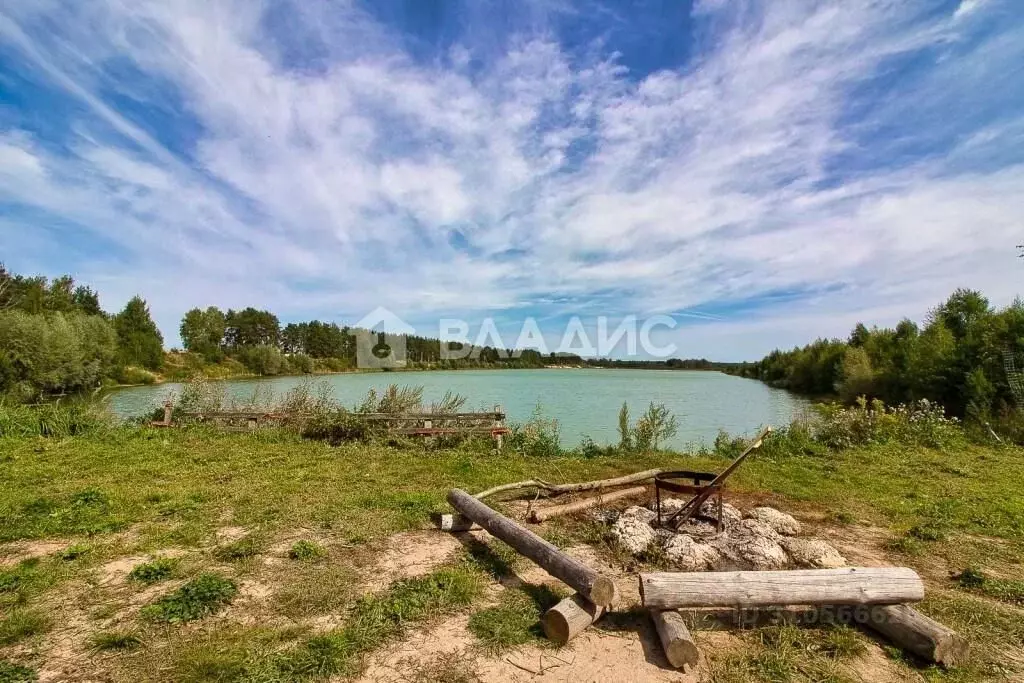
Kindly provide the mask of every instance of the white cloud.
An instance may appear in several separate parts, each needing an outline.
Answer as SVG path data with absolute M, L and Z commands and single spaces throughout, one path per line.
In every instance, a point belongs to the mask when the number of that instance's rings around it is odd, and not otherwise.
M 794 335 L 841 334 L 859 317 L 880 322 L 921 313 L 957 286 L 979 287 L 1003 303 L 1017 292 L 1013 247 L 1020 239 L 1024 179 L 1020 109 L 993 121 L 950 109 L 962 93 L 984 106 L 977 76 L 1001 74 L 1024 58 L 1019 24 L 990 35 L 964 37 L 957 18 L 988 8 L 965 0 L 952 17 L 931 17 L 926 2 L 750 3 L 746 10 L 704 1 L 693 17 L 715 35 L 687 66 L 636 77 L 607 55 L 596 58 L 569 51 L 544 30 L 520 38 L 496 58 L 480 53 L 472 34 L 445 59 L 420 64 L 402 50 L 400 39 L 349 4 L 301 3 L 293 7 L 287 36 L 266 22 L 268 6 L 247 2 L 90 2 L 85 8 L 21 0 L 0 11 L 0 40 L 21 57 L 26 73 L 86 106 L 63 150 L 25 129 L 0 138 L 0 200 L 42 211 L 125 252 L 115 259 L 83 254 L 82 275 L 101 285 L 112 305 L 139 291 L 150 300 L 165 334 L 172 340 L 182 311 L 194 305 L 266 306 L 289 317 L 346 315 L 350 321 L 379 304 L 410 320 L 504 310 L 512 314 L 651 313 L 794 292 L 809 293 L 747 321 L 733 318 L 682 331 L 700 343 L 680 346 L 699 356 L 752 357 Z M 194 138 L 173 144 L 114 103 L 112 92 L 193 122 Z M 904 55 L 941 51 L 954 43 L 959 51 L 906 76 L 905 87 L 864 94 Z M 977 154 L 1009 140 L 1019 151 L 997 164 L 984 164 Z M 148 78 L 119 81 L 112 70 L 128 61 Z M 917 139 L 929 144 L 911 156 L 898 150 Z M 934 124 L 915 131 L 899 126 L 907 118 Z M 953 127 L 958 143 L 935 140 Z M 468 245 L 452 242 L 455 229 Z

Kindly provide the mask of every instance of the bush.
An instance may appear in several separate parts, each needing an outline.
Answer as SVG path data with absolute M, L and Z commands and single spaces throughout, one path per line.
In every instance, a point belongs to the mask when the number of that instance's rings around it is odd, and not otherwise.
M 372 435 L 367 423 L 356 415 L 341 408 L 333 412 L 317 416 L 306 422 L 302 430 L 302 436 L 308 439 L 325 441 L 333 445 L 351 441 L 364 441 Z
M 307 540 L 300 540 L 293 544 L 288 553 L 289 558 L 294 560 L 306 562 L 316 560 L 324 556 L 325 552 L 324 548 L 320 545 L 314 542 Z
M 103 405 L 96 401 L 86 400 L 59 401 L 31 406 L 19 404 L 11 400 L 0 397 L 0 436 L 34 436 L 63 438 L 97 432 L 109 428 L 113 422 L 112 417 Z
M 260 346 L 244 347 L 238 352 L 238 358 L 247 369 L 254 374 L 264 376 L 272 376 L 280 374 L 287 368 L 287 359 L 276 346 L 266 345 L 258 345 Z
M 204 573 L 170 594 L 166 595 L 142 610 L 142 615 L 152 620 L 170 623 L 181 623 L 195 620 L 214 613 L 232 601 L 239 591 L 234 581 L 213 573 Z
M 15 310 L 0 311 L 0 392 L 15 391 L 30 397 L 42 394 L 69 393 L 98 386 L 104 378 L 112 375 L 118 350 L 116 334 L 111 324 L 102 316 L 67 313 L 30 314 Z
M 292 372 L 294 373 L 311 374 L 314 370 L 314 363 L 312 358 L 306 354 L 298 353 L 288 356 L 288 363 Z
M 515 451 L 523 455 L 537 457 L 556 457 L 562 454 L 559 426 L 557 419 L 548 419 L 544 417 L 541 407 L 538 403 L 534 410 L 531 419 L 524 423 L 511 423 L 508 443 Z
M 624 402 L 618 414 L 618 430 L 620 437 L 620 449 L 627 451 L 635 451 L 657 450 L 660 445 L 677 434 L 678 430 L 677 418 L 670 412 L 664 404 L 656 404 L 652 401 L 634 425 L 630 426 L 628 405 Z
M 942 448 L 964 441 L 964 436 L 957 419 L 945 417 L 942 407 L 923 399 L 912 404 L 888 408 L 879 400 L 872 401 L 870 408 L 863 396 L 853 408 L 844 408 L 836 404 L 818 406 L 821 421 L 816 425 L 816 439 L 828 447 L 841 449 L 872 443 L 898 443 L 936 448 Z
M 119 369 L 115 377 L 116 381 L 120 384 L 129 385 L 147 385 L 154 384 L 157 378 L 155 374 L 143 368 L 132 366 L 126 366 Z
M 141 564 L 133 568 L 128 575 L 129 580 L 145 584 L 153 584 L 171 578 L 177 570 L 178 561 L 170 558 L 160 558 L 150 562 Z

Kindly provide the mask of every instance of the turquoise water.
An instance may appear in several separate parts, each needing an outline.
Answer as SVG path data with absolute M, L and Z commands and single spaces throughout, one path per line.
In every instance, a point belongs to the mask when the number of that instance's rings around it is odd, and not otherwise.
M 663 403 L 678 417 L 679 431 L 671 445 L 680 448 L 699 442 L 711 443 L 721 428 L 733 434 L 751 434 L 763 425 L 782 425 L 806 408 L 807 402 L 786 392 L 755 381 L 714 372 L 611 369 L 546 369 L 538 370 L 479 370 L 341 374 L 316 377 L 312 381 L 329 383 L 336 398 L 346 405 L 354 405 L 371 388 L 382 389 L 391 383 L 424 387 L 424 401 L 439 399 L 448 389 L 467 397 L 466 410 L 489 409 L 501 404 L 512 421 L 527 420 L 539 403 L 545 416 L 558 419 L 564 444 L 575 445 L 586 435 L 603 444 L 617 442 L 617 414 L 623 401 L 628 402 L 634 420 L 650 402 Z M 180 391 L 180 384 L 125 388 L 113 392 L 107 397 L 116 413 L 123 416 L 139 415 L 162 403 L 170 393 Z M 279 397 L 292 387 L 308 380 L 297 376 L 249 380 L 224 381 L 229 393 L 244 399 L 257 391 Z

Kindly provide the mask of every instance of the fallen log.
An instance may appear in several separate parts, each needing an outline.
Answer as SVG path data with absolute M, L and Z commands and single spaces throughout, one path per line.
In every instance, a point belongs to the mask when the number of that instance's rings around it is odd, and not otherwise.
M 542 490 L 551 495 L 556 495 L 614 487 L 652 479 L 663 470 L 654 469 L 608 479 L 577 483 L 561 484 L 554 484 L 538 479 L 534 479 L 500 485 L 476 494 L 475 498 L 481 499 L 503 492 L 531 488 Z
M 548 639 L 559 645 L 564 645 L 603 616 L 607 609 L 589 602 L 577 593 L 564 599 L 546 612 L 542 619 L 543 630 Z
M 785 605 L 826 605 L 893 604 L 921 601 L 924 596 L 924 585 L 919 576 L 909 568 L 888 567 L 884 568 L 848 568 L 811 570 L 672 573 L 640 573 L 640 592 L 644 607 L 659 609 L 672 609 L 696 607 L 725 607 L 746 608 Z
M 674 610 L 651 610 L 651 616 L 662 644 L 666 657 L 672 666 L 684 669 L 688 666 L 696 666 L 699 656 L 699 652 L 681 614 Z
M 614 581 L 566 554 L 550 543 L 497 512 L 462 490 L 452 489 L 447 496 L 448 501 L 457 511 L 512 547 L 521 554 L 532 560 L 550 574 L 575 589 L 582 597 L 599 606 L 608 607 L 614 600 L 616 592 Z
M 592 497 L 572 502 L 567 504 L 531 510 L 529 518 L 530 522 L 539 523 L 554 517 L 569 514 L 594 507 L 605 503 L 609 503 L 626 498 L 641 495 L 647 491 L 647 486 L 638 486 Z
M 928 661 L 932 661 L 947 667 L 954 667 L 964 662 L 969 654 L 969 643 L 955 632 L 929 617 L 906 605 L 872 606 L 868 619 L 863 623 L 882 634 L 894 644 Z

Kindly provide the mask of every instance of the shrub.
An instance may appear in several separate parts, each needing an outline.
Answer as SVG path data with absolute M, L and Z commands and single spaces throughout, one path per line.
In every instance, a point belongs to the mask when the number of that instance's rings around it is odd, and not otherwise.
M 677 420 L 664 404 L 656 404 L 652 401 L 646 410 L 638 419 L 635 425 L 630 426 L 628 405 L 624 402 L 618 414 L 618 430 L 620 437 L 620 448 L 627 451 L 638 450 L 657 450 L 660 445 L 677 434 L 678 430 Z
M 314 542 L 307 540 L 300 540 L 293 544 L 289 550 L 288 555 L 290 559 L 307 562 L 315 560 L 324 556 L 325 552 L 324 548 L 320 545 Z
M 100 402 L 92 400 L 78 400 L 58 401 L 30 406 L 19 404 L 11 400 L 0 397 L 0 436 L 36 436 L 61 438 L 98 432 L 110 427 L 113 421 L 111 415 Z
M 129 580 L 145 584 L 151 584 L 171 578 L 176 572 L 178 565 L 178 561 L 171 558 L 160 558 L 150 562 L 141 564 L 133 568 L 128 575 Z
M 292 372 L 307 374 L 314 372 L 314 361 L 309 355 L 299 353 L 288 355 L 288 363 Z
M 317 416 L 306 422 L 302 430 L 302 437 L 309 439 L 326 441 L 332 445 L 338 445 L 345 442 L 366 440 L 371 434 L 369 426 L 366 422 L 350 412 L 343 409 L 339 409 L 331 413 Z
M 244 347 L 238 351 L 238 358 L 251 373 L 258 375 L 271 376 L 280 374 L 287 364 L 287 360 L 280 350 L 270 345 L 260 345 L 249 347 Z
M 816 439 L 830 448 L 845 448 L 872 443 L 887 443 L 892 442 L 938 448 L 946 447 L 964 441 L 963 432 L 959 427 L 959 420 L 945 417 L 942 407 L 923 399 L 912 404 L 887 407 L 879 400 L 872 401 L 869 407 L 867 402 L 862 396 L 854 407 L 844 408 L 836 404 L 820 405 L 818 409 L 821 420 L 815 425 Z
M 134 366 L 125 366 L 120 368 L 115 378 L 118 383 L 126 385 L 149 385 L 155 383 L 156 379 L 156 375 L 146 369 Z
M 541 406 L 537 404 L 529 421 L 522 423 L 511 423 L 508 443 L 515 451 L 523 455 L 538 457 L 556 457 L 562 454 L 560 443 L 559 423 L 556 419 L 548 419 L 544 417 Z
M 234 581 L 213 573 L 204 573 L 170 594 L 166 595 L 143 609 L 141 614 L 150 620 L 171 623 L 182 623 L 195 620 L 214 613 L 232 601 L 239 591 Z

